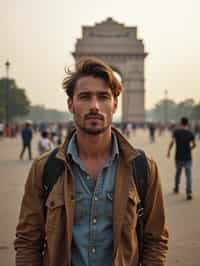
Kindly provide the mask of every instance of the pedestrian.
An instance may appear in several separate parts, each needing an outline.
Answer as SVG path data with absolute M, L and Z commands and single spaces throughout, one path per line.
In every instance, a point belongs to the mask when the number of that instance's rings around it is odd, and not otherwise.
M 30 121 L 26 121 L 25 126 L 22 130 L 21 132 L 22 142 L 22 150 L 20 154 L 20 159 L 23 159 L 23 155 L 26 149 L 28 149 L 29 160 L 32 160 L 32 152 L 31 148 L 32 134 L 31 123 Z
M 192 170 L 191 172 L 192 164 L 192 159 L 191 150 L 196 147 L 195 139 L 193 134 L 189 128 L 189 123 L 188 118 L 184 117 L 182 117 L 180 121 L 180 126 L 173 131 L 172 139 L 169 145 L 167 156 L 170 157 L 170 152 L 175 142 L 176 146 L 175 159 L 176 171 L 174 183 L 174 193 L 179 193 L 180 180 L 182 169 L 183 168 L 185 169 L 186 179 L 186 190 L 187 200 L 191 200 L 192 198 Z
M 196 139 L 200 139 L 200 123 L 198 122 L 196 122 L 194 126 L 194 132 Z
M 126 125 L 125 132 L 125 136 L 128 138 L 130 138 L 132 131 L 132 124 L 131 123 L 127 123 Z
M 49 138 L 49 132 L 47 131 L 42 131 L 41 136 L 41 137 L 38 142 L 38 152 L 40 155 L 44 153 L 45 152 L 52 150 L 53 148 L 51 140 Z
M 43 191 L 43 173 L 49 161 L 53 153 L 44 155 L 34 161 L 26 183 L 16 235 L 15 245 L 17 266 L 38 265 L 65 266 L 112 266 L 138 266 L 139 254 L 136 227 L 139 216 L 137 209 L 140 200 L 133 174 L 133 161 L 141 155 L 141 151 L 135 150 L 119 131 L 112 126 L 113 114 L 117 111 L 118 97 L 123 87 L 117 80 L 109 66 L 96 58 L 83 58 L 77 63 L 74 71 L 68 71 L 63 83 L 64 88 L 68 96 L 68 108 L 74 117 L 75 128 L 66 139 L 62 147 L 57 150 L 54 160 L 63 162 L 63 169 L 46 200 Z M 157 166 L 154 160 L 147 158 L 148 170 L 148 185 L 145 199 L 143 237 L 143 265 L 160 266 L 165 266 L 168 237 L 165 221 L 165 216 L 160 179 Z
M 154 123 L 152 121 L 149 125 L 149 131 L 150 141 L 151 143 L 155 142 L 155 135 L 156 127 Z
M 4 134 L 4 125 L 3 121 L 0 120 L 0 140 L 3 138 Z

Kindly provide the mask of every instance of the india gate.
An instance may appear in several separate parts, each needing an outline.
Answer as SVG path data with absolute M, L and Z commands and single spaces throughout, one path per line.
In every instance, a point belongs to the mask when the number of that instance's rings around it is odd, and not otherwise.
M 75 51 L 72 53 L 76 62 L 81 56 L 92 56 L 97 57 L 105 62 L 115 71 L 121 76 L 124 89 L 122 96 L 122 121 L 129 122 L 135 122 L 137 123 L 144 122 L 145 118 L 145 89 L 144 66 L 144 59 L 147 55 L 144 50 L 144 46 L 143 41 L 137 38 L 137 27 L 128 27 L 123 24 L 119 23 L 111 18 L 107 18 L 106 20 L 96 24 L 93 26 L 82 26 L 82 38 L 76 40 Z

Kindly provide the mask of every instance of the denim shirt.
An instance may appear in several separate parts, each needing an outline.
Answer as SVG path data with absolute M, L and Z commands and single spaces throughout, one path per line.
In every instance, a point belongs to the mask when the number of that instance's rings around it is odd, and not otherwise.
M 113 227 L 112 222 L 114 188 L 116 171 L 119 155 L 119 151 L 117 138 L 113 133 L 112 138 L 112 153 L 110 158 L 106 162 L 99 174 L 96 182 L 90 177 L 79 157 L 76 144 L 76 137 L 74 133 L 69 143 L 67 151 L 68 156 L 71 156 L 72 162 L 72 169 L 76 184 L 75 210 L 72 245 L 71 251 L 72 253 L 72 257 L 71 266 L 112 266 L 113 248 Z

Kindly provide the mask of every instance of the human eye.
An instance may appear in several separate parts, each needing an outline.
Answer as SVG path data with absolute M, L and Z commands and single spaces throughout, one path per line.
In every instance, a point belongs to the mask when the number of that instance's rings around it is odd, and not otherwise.
M 109 100 L 111 98 L 109 94 L 105 93 L 101 94 L 99 94 L 99 99 L 104 100 Z
M 90 95 L 85 93 L 83 93 L 79 95 L 79 99 L 82 100 L 88 100 L 90 97 Z

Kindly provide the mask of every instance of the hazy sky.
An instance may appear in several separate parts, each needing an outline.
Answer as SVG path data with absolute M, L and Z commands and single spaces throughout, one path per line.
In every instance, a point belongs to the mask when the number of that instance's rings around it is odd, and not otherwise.
M 61 88 L 65 65 L 70 65 L 74 62 L 71 53 L 74 49 L 76 39 L 81 37 L 81 25 L 92 26 L 110 17 L 127 26 L 138 26 L 138 38 L 143 39 L 146 50 L 149 54 L 145 61 L 146 95 L 146 107 L 150 108 L 164 96 L 164 90 L 168 90 L 168 97 L 178 101 L 191 97 L 199 101 L 200 97 L 200 13 L 200 0 L 125 0 L 121 1 L 111 0 L 74 0 L 70 1 L 64 0 L 0 0 L 0 76 L 5 76 L 5 62 L 8 58 L 11 63 L 10 76 L 16 79 L 18 86 L 26 89 L 27 94 L 33 104 L 42 104 L 46 106 L 64 110 L 66 105 L 66 98 Z

